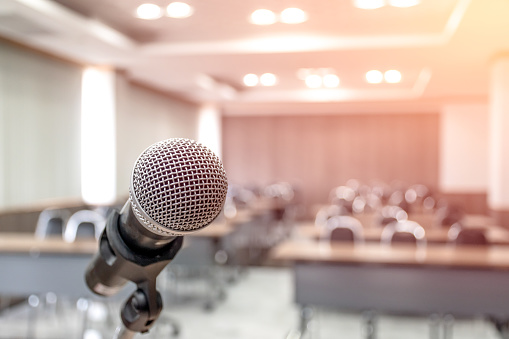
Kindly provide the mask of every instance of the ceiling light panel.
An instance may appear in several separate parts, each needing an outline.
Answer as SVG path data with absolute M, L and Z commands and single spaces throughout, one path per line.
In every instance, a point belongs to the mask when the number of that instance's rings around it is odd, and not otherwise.
M 273 24 L 277 22 L 277 18 L 276 14 L 272 11 L 267 9 L 258 9 L 251 14 L 250 18 L 250 22 L 257 25 L 269 25 Z
M 277 78 L 275 74 L 271 73 L 265 73 L 260 76 L 260 83 L 264 86 L 272 86 L 276 85 L 277 81 Z
M 340 81 L 339 77 L 335 74 L 327 74 L 323 76 L 323 83 L 324 87 L 331 88 L 335 88 L 339 86 L 340 82 Z
M 194 10 L 191 6 L 186 3 L 180 2 L 173 2 L 168 5 L 166 9 L 166 14 L 168 17 L 175 18 L 185 18 L 189 17 L 193 14 Z
M 382 82 L 384 77 L 382 72 L 378 70 L 371 70 L 367 72 L 365 76 L 367 82 L 371 84 L 378 84 Z
M 302 9 L 296 8 L 287 8 L 281 12 L 280 19 L 281 22 L 287 24 L 297 24 L 302 23 L 308 20 L 308 14 L 304 11 Z
M 389 70 L 384 73 L 384 78 L 387 83 L 397 83 L 401 82 L 402 77 L 401 73 L 397 70 Z
M 320 75 L 316 74 L 311 74 L 307 76 L 305 80 L 306 86 L 310 88 L 320 88 L 322 85 L 322 78 Z
M 161 8 L 157 5 L 148 3 L 147 3 L 140 5 L 136 10 L 136 17 L 147 20 L 153 20 L 158 19 L 162 16 L 163 12 Z
M 246 74 L 243 79 L 243 82 L 245 86 L 252 87 L 256 86 L 259 82 L 259 79 L 257 75 L 252 73 L 250 74 Z

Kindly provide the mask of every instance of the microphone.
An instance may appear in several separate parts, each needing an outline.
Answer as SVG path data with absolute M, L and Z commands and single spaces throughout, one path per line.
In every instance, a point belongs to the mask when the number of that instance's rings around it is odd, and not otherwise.
M 99 241 L 99 249 L 86 270 L 85 279 L 88 286 L 94 293 L 105 296 L 116 294 L 128 281 L 134 282 L 148 294 L 155 292 L 155 279 L 160 272 L 176 255 L 182 244 L 183 236 L 207 226 L 218 216 L 223 207 L 228 187 L 226 175 L 222 163 L 214 153 L 204 146 L 192 140 L 179 138 L 165 140 L 154 144 L 146 149 L 136 161 L 132 173 L 128 200 L 120 212 L 115 211 L 110 214 L 104 231 Z

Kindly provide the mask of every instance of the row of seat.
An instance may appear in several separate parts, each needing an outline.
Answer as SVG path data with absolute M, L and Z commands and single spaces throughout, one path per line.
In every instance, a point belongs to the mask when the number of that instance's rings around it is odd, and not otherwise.
M 380 239 L 381 244 L 388 245 L 397 242 L 412 243 L 418 246 L 426 246 L 426 233 L 424 228 L 418 223 L 414 221 L 404 219 L 391 222 L 384 226 Z M 363 231 L 363 226 L 359 220 L 352 216 L 344 215 L 337 215 L 331 217 L 326 221 L 324 231 L 324 240 L 333 241 L 344 241 L 358 243 L 364 241 Z M 468 228 L 462 227 L 461 223 L 457 222 L 451 226 L 448 232 L 448 242 L 452 244 L 461 245 L 487 245 L 488 241 L 483 230 L 475 228 Z

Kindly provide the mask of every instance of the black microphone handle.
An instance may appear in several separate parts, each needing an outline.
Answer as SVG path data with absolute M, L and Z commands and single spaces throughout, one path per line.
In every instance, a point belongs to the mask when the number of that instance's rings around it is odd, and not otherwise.
M 129 280 L 138 285 L 143 284 L 155 284 L 157 276 L 175 256 L 181 248 L 183 240 L 183 236 L 171 237 L 164 237 L 150 234 L 137 220 L 129 207 L 123 209 L 122 215 L 115 211 L 110 214 L 104 230 L 99 241 L 99 249 L 88 266 L 85 275 L 85 279 L 88 286 L 94 293 L 105 296 L 116 294 Z

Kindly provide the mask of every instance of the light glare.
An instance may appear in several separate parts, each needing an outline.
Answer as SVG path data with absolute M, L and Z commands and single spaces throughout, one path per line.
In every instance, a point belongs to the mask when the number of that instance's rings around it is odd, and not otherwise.
M 307 21 L 308 17 L 307 13 L 302 10 L 298 8 L 287 8 L 281 12 L 280 20 L 282 23 L 291 24 L 298 24 Z
M 193 13 L 194 12 L 193 8 L 189 5 L 185 3 L 181 2 L 173 2 L 168 5 L 166 9 L 167 16 L 173 18 L 185 18 L 190 17 Z
M 115 119 L 115 81 L 114 72 L 88 68 L 83 71 L 82 84 L 81 125 L 81 172 L 82 198 L 86 203 L 99 205 L 112 203 L 115 199 L 116 168 Z
M 334 88 L 339 86 L 340 82 L 340 80 L 338 76 L 334 74 L 326 74 L 323 78 L 323 83 L 325 87 L 330 88 Z
M 307 76 L 305 81 L 306 85 L 310 88 L 317 88 L 321 87 L 322 83 L 322 77 L 316 74 L 312 74 L 308 76 Z
M 354 0 L 354 6 L 361 9 L 376 9 L 385 6 L 385 0 Z
M 250 18 L 251 22 L 252 23 L 258 25 L 269 25 L 273 24 L 277 21 L 276 14 L 273 12 L 269 10 L 265 9 L 258 9 L 252 13 Z
M 270 73 L 264 73 L 266 74 L 262 74 L 260 78 L 260 83 L 264 86 L 273 86 L 275 85 L 277 81 L 277 77 L 274 74 Z
M 400 82 L 402 77 L 400 72 L 396 70 L 389 70 L 385 72 L 384 77 L 386 82 L 389 83 L 398 83 Z
M 252 87 L 257 85 L 259 80 L 257 75 L 255 74 L 246 74 L 243 79 L 243 82 L 245 86 Z
M 381 83 L 383 79 L 383 73 L 377 70 L 371 70 L 366 73 L 366 81 L 369 83 L 373 84 L 377 84 Z
M 136 16 L 141 19 L 150 20 L 154 20 L 160 18 L 162 15 L 162 11 L 160 7 L 154 4 L 153 4 L 146 3 L 139 6 L 138 7 L 136 11 Z

